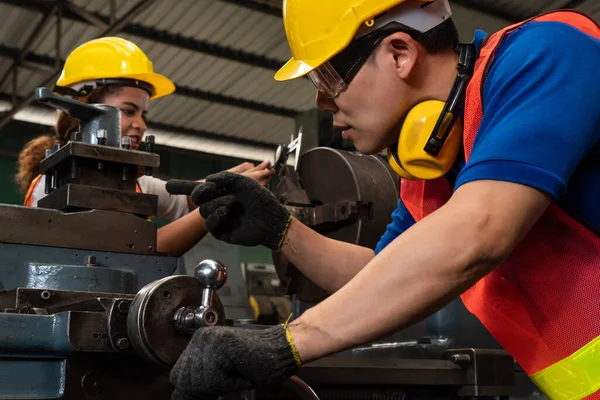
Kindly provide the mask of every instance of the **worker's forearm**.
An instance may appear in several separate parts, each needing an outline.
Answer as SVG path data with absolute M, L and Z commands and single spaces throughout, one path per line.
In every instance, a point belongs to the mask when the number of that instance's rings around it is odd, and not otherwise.
M 407 230 L 358 273 L 356 277 L 334 294 L 290 324 L 293 338 L 302 360 L 306 362 L 389 334 L 418 322 L 444 306 L 458 296 L 501 263 L 527 233 L 550 204 L 550 196 L 531 188 L 506 182 L 485 181 L 469 183 L 459 188 L 448 204 Z
M 330 293 L 335 292 L 353 278 L 374 256 L 373 250 L 363 247 L 330 239 L 323 236 L 304 225 L 296 219 L 292 219 L 287 235 L 285 243 L 282 248 L 284 256 L 306 276 L 318 286 Z
M 419 223 L 399 237 L 375 258 L 351 281 L 332 296 L 325 300 L 317 307 L 309 310 L 300 318 L 291 324 L 293 338 L 304 362 L 360 344 L 368 342 L 417 322 L 449 302 L 480 277 L 481 273 L 464 273 L 463 265 L 471 265 L 472 253 L 468 247 L 471 232 L 461 229 L 460 223 L 446 225 L 443 229 L 428 229 L 428 223 Z M 475 271 L 485 271 L 489 269 L 489 265 L 480 265 Z
M 173 257 L 180 257 L 193 247 L 197 243 L 207 234 L 205 227 L 205 221 L 198 211 L 193 211 L 183 217 L 178 219 L 159 229 L 157 235 L 157 248 L 158 252 L 163 252 Z

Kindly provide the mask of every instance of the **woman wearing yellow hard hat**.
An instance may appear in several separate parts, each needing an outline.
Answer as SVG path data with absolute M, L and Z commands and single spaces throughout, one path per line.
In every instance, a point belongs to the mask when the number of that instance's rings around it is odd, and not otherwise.
M 141 142 L 147 127 L 146 114 L 150 101 L 174 93 L 175 85 L 169 79 L 153 71 L 153 64 L 139 47 L 130 41 L 116 37 L 103 37 L 85 43 L 73 50 L 66 60 L 62 73 L 53 89 L 56 93 L 71 97 L 84 103 L 102 103 L 121 109 L 121 135 L 131 137 L 131 148 L 136 150 Z M 172 196 L 165 189 L 166 182 L 151 176 L 140 176 L 137 181 L 137 191 L 158 196 L 158 215 L 175 221 L 158 230 L 158 251 L 179 257 L 205 236 L 204 219 L 197 213 L 190 213 L 195 207 L 187 196 Z M 62 145 L 66 144 L 71 134 L 78 126 L 78 121 L 66 113 L 60 112 L 53 135 L 43 135 L 27 143 L 20 153 L 16 178 L 21 190 L 26 194 L 25 205 L 35 207 L 40 199 L 45 196 L 45 176 L 38 174 L 38 166 L 47 149 L 58 143 Z M 229 171 L 243 174 L 265 184 L 273 173 L 266 161 L 257 166 L 247 163 L 240 164 Z

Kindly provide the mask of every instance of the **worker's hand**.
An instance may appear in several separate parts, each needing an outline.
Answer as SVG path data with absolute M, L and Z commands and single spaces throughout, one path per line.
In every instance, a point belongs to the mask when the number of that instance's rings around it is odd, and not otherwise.
M 254 167 L 249 168 L 240 173 L 242 175 L 247 176 L 253 179 L 259 183 L 263 186 L 267 186 L 268 183 L 276 171 L 273 167 L 272 169 L 270 161 L 263 161 L 262 163 Z M 231 172 L 235 172 L 236 171 L 228 170 Z
M 200 213 L 205 220 L 205 228 L 217 239 L 232 244 L 248 246 L 263 245 L 272 249 L 279 249 L 283 242 L 292 215 L 284 206 L 280 204 L 272 193 L 256 181 L 246 176 L 225 171 L 207 177 L 205 183 L 198 184 L 187 181 L 169 180 L 166 187 L 168 192 L 172 194 L 190 194 L 192 202 L 199 207 Z
M 235 173 L 241 174 L 251 169 L 255 168 L 254 164 L 250 162 L 244 162 L 227 170 L 227 171 Z
M 170 379 L 175 388 L 172 396 L 172 400 L 197 399 L 210 399 L 224 394 L 242 391 L 274 384 L 282 383 L 295 373 L 301 364 L 291 340 L 291 334 L 287 335 L 283 324 L 265 329 L 250 329 L 218 326 L 198 329 L 170 373 Z

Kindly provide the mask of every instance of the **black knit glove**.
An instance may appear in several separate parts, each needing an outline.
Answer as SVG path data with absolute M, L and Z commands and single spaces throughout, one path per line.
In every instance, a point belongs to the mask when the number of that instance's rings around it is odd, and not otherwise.
M 216 174 L 208 176 L 205 183 L 198 184 L 185 181 L 171 180 L 166 184 L 167 191 L 172 194 L 184 194 L 191 195 L 192 202 L 199 206 L 200 213 L 206 221 L 205 227 L 215 238 L 233 244 L 247 246 L 263 245 L 272 249 L 279 249 L 287 232 L 287 228 L 291 219 L 291 214 L 284 206 L 280 204 L 272 193 L 251 178 L 230 172 L 221 172 Z
M 255 330 L 220 326 L 202 328 L 198 329 L 170 373 L 170 381 L 176 388 L 172 395 L 172 400 L 198 400 L 215 399 L 221 395 L 282 383 L 295 373 L 300 364 L 295 347 L 286 338 L 286 330 L 282 324 L 271 328 Z

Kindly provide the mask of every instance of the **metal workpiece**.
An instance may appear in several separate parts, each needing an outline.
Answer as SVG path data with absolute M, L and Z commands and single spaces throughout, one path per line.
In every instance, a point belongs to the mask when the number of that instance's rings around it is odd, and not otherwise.
M 49 209 L 7 205 L 0 205 L 0 219 L 3 225 L 12 228 L 0 230 L 0 242 L 77 249 L 146 255 L 156 255 L 157 227 L 154 223 L 131 214 L 114 212 L 102 210 L 91 210 L 73 213 L 63 213 L 56 210 Z
M 80 137 L 83 142 L 91 144 L 98 144 L 98 132 L 103 132 L 104 144 L 108 146 L 119 147 L 121 135 L 121 112 L 115 107 L 102 104 L 85 104 L 67 97 L 56 95 L 48 88 L 41 87 L 36 89 L 35 94 L 36 101 L 43 103 L 69 114 L 80 121 Z
M 155 216 L 158 212 L 158 196 L 154 195 L 131 192 L 120 190 L 81 185 L 66 184 L 38 201 L 38 207 L 59 210 L 65 212 L 71 212 L 89 209 L 96 209 L 134 214 L 143 217 Z
M 374 248 L 391 220 L 391 214 L 396 209 L 399 195 L 399 179 L 385 162 L 378 156 L 370 156 L 346 151 L 320 147 L 309 150 L 301 156 L 298 162 L 297 170 L 289 166 L 282 167 L 279 176 L 280 180 L 274 192 L 279 201 L 301 222 L 329 238 L 370 248 Z M 288 294 L 295 294 L 299 300 L 314 302 L 324 299 L 328 294 L 302 276 L 297 269 L 286 260 L 282 253 L 273 251 L 273 259 L 283 287 Z
M 127 327 L 129 340 L 133 349 L 146 361 L 167 367 L 173 366 L 187 345 L 193 332 L 202 326 L 221 325 L 225 324 L 225 315 L 224 308 L 218 296 L 214 295 L 208 296 L 204 293 L 208 290 L 212 291 L 215 289 L 204 286 L 195 278 L 188 276 L 174 276 L 161 279 L 146 286 L 136 295 L 131 304 L 128 311 Z M 211 278 L 209 281 L 218 285 L 220 280 Z M 205 306 L 205 299 L 210 296 L 210 302 Z

